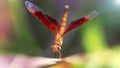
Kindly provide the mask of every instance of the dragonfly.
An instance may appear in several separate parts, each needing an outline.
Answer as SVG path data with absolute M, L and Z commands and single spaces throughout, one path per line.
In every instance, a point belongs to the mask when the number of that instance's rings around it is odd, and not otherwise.
M 52 17 L 45 13 L 39 8 L 34 4 L 28 1 L 25 1 L 25 5 L 31 14 L 35 17 L 43 24 L 55 35 L 55 38 L 51 47 L 53 52 L 55 55 L 56 56 L 60 58 L 62 57 L 61 50 L 62 52 L 62 48 L 61 47 L 63 43 L 63 36 L 67 33 L 73 29 L 78 27 L 83 24 L 89 21 L 90 20 L 91 20 L 96 17 L 99 13 L 100 12 L 95 11 L 95 10 L 84 16 L 79 19 L 76 20 L 71 22 L 66 28 L 67 17 L 68 19 L 68 13 L 69 5 L 65 5 L 65 10 L 64 8 L 62 19 L 60 23 L 60 24 L 56 21 L 58 20 L 56 20 Z

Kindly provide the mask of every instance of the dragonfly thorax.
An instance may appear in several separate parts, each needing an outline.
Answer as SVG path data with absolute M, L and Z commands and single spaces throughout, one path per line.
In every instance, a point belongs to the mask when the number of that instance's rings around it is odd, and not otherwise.
M 63 36 L 62 36 L 59 34 L 58 33 L 55 37 L 54 44 L 60 46 L 62 45 L 63 41 Z

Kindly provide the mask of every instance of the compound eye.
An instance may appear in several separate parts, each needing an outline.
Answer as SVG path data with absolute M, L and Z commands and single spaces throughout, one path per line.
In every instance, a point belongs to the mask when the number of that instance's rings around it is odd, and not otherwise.
M 61 47 L 60 46 L 56 49 L 61 50 Z

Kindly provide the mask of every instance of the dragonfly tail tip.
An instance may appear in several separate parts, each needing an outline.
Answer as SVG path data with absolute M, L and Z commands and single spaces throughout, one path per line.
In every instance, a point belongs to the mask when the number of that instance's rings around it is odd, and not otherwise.
M 69 5 L 65 5 L 65 8 L 68 9 L 69 9 Z

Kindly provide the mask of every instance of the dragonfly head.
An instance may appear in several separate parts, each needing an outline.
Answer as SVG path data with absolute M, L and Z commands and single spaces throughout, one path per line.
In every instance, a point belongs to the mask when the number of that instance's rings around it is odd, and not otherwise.
M 61 46 L 59 45 L 54 45 L 56 44 L 52 45 L 52 49 L 54 53 L 56 58 L 59 58 L 57 57 L 61 58 L 62 57 L 61 50 Z
M 52 47 L 53 52 L 55 53 L 59 53 L 61 50 L 61 46 L 53 44 Z

